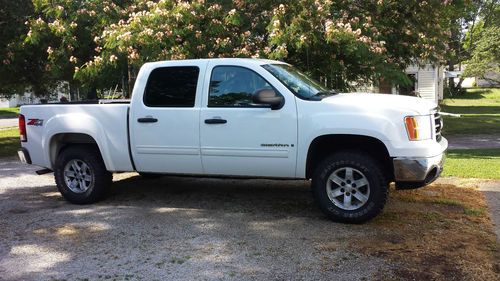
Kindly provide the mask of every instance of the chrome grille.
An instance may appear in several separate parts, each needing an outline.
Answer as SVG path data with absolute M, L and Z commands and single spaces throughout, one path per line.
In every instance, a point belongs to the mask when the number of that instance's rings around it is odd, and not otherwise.
M 443 121 L 439 111 L 438 111 L 434 113 L 434 119 L 435 131 L 436 141 L 438 141 L 438 143 L 441 139 L 442 138 L 441 133 L 443 126 Z

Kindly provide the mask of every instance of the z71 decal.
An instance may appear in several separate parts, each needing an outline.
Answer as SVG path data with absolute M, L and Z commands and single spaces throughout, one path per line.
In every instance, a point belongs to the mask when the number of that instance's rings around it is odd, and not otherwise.
M 28 119 L 27 125 L 32 126 L 42 126 L 43 124 L 43 119 Z

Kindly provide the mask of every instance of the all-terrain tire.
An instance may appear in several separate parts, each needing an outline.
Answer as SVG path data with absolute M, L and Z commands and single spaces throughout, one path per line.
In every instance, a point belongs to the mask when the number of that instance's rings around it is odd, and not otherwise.
M 349 223 L 360 223 L 368 221 L 379 214 L 383 209 L 387 199 L 388 193 L 388 183 L 384 178 L 381 166 L 377 161 L 365 153 L 358 151 L 342 151 L 333 154 L 320 163 L 317 167 L 312 178 L 312 189 L 314 198 L 320 209 L 325 214 L 333 221 Z M 352 180 L 346 180 L 348 177 L 348 170 Z M 349 199 L 345 200 L 347 195 L 349 195 Z M 358 182 L 360 186 L 353 184 Z M 360 185 L 366 183 L 363 187 Z
M 66 148 L 60 152 L 56 160 L 55 165 L 54 172 L 56 184 L 58 189 L 64 198 L 68 201 L 75 204 L 90 204 L 104 199 L 109 193 L 110 187 L 112 183 L 112 174 L 107 170 L 97 147 L 90 145 L 74 145 Z

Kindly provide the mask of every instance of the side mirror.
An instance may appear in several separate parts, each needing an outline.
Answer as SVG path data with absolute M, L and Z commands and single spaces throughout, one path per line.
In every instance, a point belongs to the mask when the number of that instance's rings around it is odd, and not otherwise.
M 280 109 L 284 104 L 284 97 L 279 94 L 278 94 L 272 89 L 261 89 L 259 90 L 258 90 L 253 94 L 252 99 L 253 103 L 257 104 L 270 105 L 271 109 L 273 110 Z

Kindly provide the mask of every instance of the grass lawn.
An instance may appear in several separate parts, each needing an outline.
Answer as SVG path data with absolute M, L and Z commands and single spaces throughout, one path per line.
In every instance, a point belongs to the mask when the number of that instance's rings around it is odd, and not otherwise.
M 458 97 L 445 99 L 441 107 L 443 112 L 455 113 L 463 115 L 459 118 L 455 117 L 444 116 L 444 122 L 443 135 L 476 134 L 500 134 L 500 88 L 476 88 L 474 89 L 468 89 L 466 94 Z
M 0 119 L 3 118 L 17 118 L 19 113 L 19 107 L 14 107 L 16 108 L 0 108 Z
M 500 179 L 500 149 L 460 149 L 458 150 L 449 150 L 447 153 L 447 158 L 445 162 L 445 166 L 443 176 L 453 176 L 467 178 Z
M 16 151 L 20 146 L 19 133 L 19 129 L 17 128 L 13 128 L 15 129 L 0 129 L 0 157 L 12 157 L 16 155 Z

